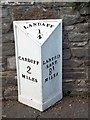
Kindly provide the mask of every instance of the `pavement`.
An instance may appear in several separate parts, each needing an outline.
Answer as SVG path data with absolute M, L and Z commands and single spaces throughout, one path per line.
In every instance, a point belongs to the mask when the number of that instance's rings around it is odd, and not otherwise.
M 34 119 L 39 120 L 41 118 L 50 118 L 48 119 L 53 118 L 88 118 L 88 97 L 76 96 L 73 97 L 67 96 L 65 97 L 54 105 L 48 109 L 43 112 L 41 112 L 30 107 L 18 102 L 18 101 L 13 100 L 3 101 L 2 104 L 2 117 L 5 118 L 36 118 Z

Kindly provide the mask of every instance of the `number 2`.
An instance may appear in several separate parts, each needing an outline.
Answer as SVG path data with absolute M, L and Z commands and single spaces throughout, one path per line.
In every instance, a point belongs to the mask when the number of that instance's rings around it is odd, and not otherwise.
M 54 70 L 54 66 L 51 68 L 49 68 L 49 75 L 52 75 L 52 73 Z
M 31 74 L 30 69 L 31 71 L 31 67 L 29 66 L 27 66 L 27 70 L 28 68 L 27 73 Z

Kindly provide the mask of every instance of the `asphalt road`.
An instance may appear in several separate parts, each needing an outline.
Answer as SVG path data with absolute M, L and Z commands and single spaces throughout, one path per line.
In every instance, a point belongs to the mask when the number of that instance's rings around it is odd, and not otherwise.
M 41 118 L 88 118 L 88 97 L 74 97 L 76 96 L 72 97 L 67 96 L 65 97 L 60 101 L 58 102 L 54 105 L 48 109 L 43 112 L 41 112 L 30 107 L 13 100 L 3 101 L 2 113 L 2 117 L 5 118 L 36 118 L 36 120 L 39 120 Z

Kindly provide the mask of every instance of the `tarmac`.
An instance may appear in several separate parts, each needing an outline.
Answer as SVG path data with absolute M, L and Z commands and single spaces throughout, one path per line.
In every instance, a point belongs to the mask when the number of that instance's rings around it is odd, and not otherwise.
M 2 117 L 5 118 L 35 118 L 35 120 L 39 120 L 41 118 L 50 118 L 48 119 L 53 118 L 51 119 L 56 118 L 88 118 L 88 97 L 86 96 L 87 97 L 79 96 L 73 96 L 75 97 L 65 96 L 67 97 L 63 97 L 63 99 L 58 102 L 54 105 L 43 112 L 41 112 L 35 109 L 30 107 L 18 102 L 18 101 L 13 100 L 3 101 L 2 104 Z

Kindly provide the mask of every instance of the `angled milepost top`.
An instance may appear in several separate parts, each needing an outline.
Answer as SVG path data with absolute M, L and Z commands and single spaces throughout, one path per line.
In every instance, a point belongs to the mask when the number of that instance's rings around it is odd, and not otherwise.
M 19 28 L 21 28 L 27 35 L 28 33 L 28 36 L 41 45 L 45 42 L 52 33 L 61 22 L 61 19 L 54 19 L 50 20 L 32 20 L 18 21 L 13 21 L 16 22 L 17 26 L 19 26 Z

